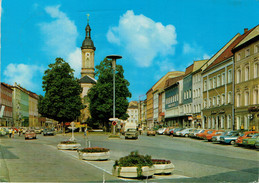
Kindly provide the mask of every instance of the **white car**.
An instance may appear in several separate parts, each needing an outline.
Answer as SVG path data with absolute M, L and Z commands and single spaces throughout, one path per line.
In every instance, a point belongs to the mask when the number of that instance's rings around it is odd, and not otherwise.
M 181 131 L 179 131 L 180 135 L 180 136 L 187 137 L 188 137 L 190 132 L 194 130 L 194 128 L 188 128 L 186 129 L 185 129 Z M 177 132 L 176 131 L 176 133 L 177 133 Z
M 167 128 L 160 128 L 157 130 L 157 134 L 162 135 L 163 135 L 166 129 Z

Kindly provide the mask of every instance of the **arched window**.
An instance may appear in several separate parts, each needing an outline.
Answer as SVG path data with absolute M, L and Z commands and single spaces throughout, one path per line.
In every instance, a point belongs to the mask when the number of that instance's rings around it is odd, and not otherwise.
M 237 72 L 237 83 L 240 83 L 241 81 L 241 69 L 238 69 Z
M 249 92 L 247 90 L 245 93 L 245 106 L 248 106 L 249 104 Z
M 259 62 L 256 62 L 254 66 L 254 78 L 255 78 L 259 77 Z
M 225 94 L 222 94 L 222 105 L 225 105 Z
M 221 117 L 221 121 L 220 119 L 221 123 L 221 129 L 224 129 L 224 125 L 225 121 L 224 122 L 225 119 L 223 115 Z
M 213 106 L 217 105 L 216 104 L 216 97 L 214 95 L 213 100 Z
M 245 69 L 245 81 L 249 80 L 249 66 L 246 66 Z
M 228 92 L 228 104 L 230 104 L 232 100 L 232 92 Z
M 237 95 L 237 107 L 240 107 L 241 105 L 241 94 L 239 92 Z
M 255 104 L 259 104 L 259 92 L 257 91 L 259 91 L 257 88 L 255 91 L 254 89 L 253 103 Z
M 211 117 L 209 117 L 208 120 L 208 128 L 211 128 Z
M 227 120 L 227 128 L 229 129 L 231 126 L 231 115 L 228 115 Z

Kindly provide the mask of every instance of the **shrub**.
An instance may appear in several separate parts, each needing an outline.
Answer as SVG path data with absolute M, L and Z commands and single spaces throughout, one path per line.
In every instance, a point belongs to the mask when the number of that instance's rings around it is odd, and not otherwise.
M 75 141 L 62 141 L 59 143 L 64 144 L 77 144 L 77 142 Z
M 99 152 L 108 152 L 109 150 L 109 149 L 97 147 L 89 147 L 91 148 L 86 148 L 80 149 L 77 151 L 86 152 L 92 153 Z
M 123 157 L 118 160 L 116 160 L 114 166 L 113 166 L 115 170 L 117 165 L 118 167 L 118 175 L 120 175 L 121 166 L 122 167 L 131 167 L 133 166 L 137 167 L 137 171 L 138 177 L 141 177 L 142 175 L 142 166 L 149 166 L 149 167 L 153 166 L 153 161 L 152 163 L 151 156 L 149 155 L 140 155 L 139 156 L 138 151 L 134 151 L 136 152 L 132 152 L 127 156 Z
M 169 160 L 155 159 L 152 159 L 153 164 L 169 164 L 172 162 Z

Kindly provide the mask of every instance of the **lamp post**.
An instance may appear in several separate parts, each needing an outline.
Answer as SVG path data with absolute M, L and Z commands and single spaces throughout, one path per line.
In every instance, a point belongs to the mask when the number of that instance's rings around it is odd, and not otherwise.
M 110 55 L 105 58 L 110 59 L 112 59 L 113 77 L 113 119 L 115 119 L 115 77 L 116 65 L 116 61 L 117 59 L 121 59 L 122 57 L 123 56 L 115 55 Z M 115 125 L 111 125 L 113 126 L 113 135 L 115 135 Z

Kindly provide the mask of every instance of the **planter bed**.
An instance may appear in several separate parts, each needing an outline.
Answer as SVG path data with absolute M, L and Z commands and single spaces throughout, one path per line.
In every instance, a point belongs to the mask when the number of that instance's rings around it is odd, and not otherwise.
M 139 176 L 138 177 L 137 167 L 121 167 L 120 171 L 118 166 L 116 166 L 116 167 L 113 171 L 113 175 L 120 177 L 129 178 L 138 178 Z M 144 177 L 149 177 L 153 176 L 155 172 L 154 167 L 143 166 L 141 169 L 142 169 L 142 174 L 140 174 Z
M 77 150 L 80 146 L 81 148 L 81 144 L 77 143 L 78 142 L 68 141 L 62 141 L 64 142 L 60 142 L 57 146 L 58 149 L 63 150 Z
M 162 160 L 152 159 L 153 164 L 155 171 L 154 175 L 155 174 L 171 174 L 173 171 L 175 167 L 174 166 L 171 162 L 172 161 L 166 160 Z
M 110 157 L 110 153 L 109 149 L 96 147 L 92 147 L 94 148 L 90 148 L 78 149 L 78 151 L 79 159 L 88 160 L 108 160 Z

